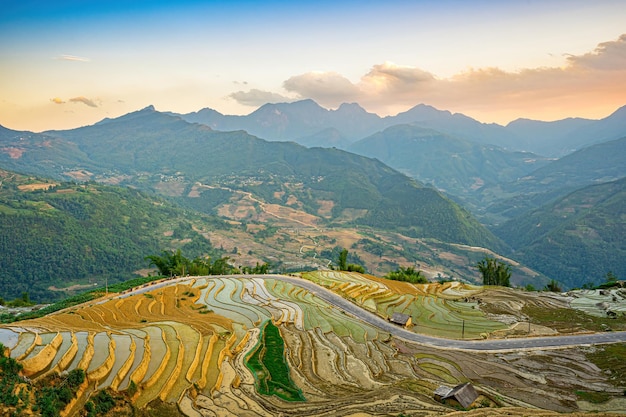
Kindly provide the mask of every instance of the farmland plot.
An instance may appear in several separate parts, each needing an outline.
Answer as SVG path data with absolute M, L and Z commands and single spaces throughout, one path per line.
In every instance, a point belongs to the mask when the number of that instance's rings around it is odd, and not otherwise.
M 603 381 L 601 372 L 593 366 L 574 365 L 571 361 L 585 362 L 581 355 L 564 351 L 552 354 L 550 360 L 558 364 L 550 372 L 550 380 L 536 377 L 544 359 L 541 355 L 476 355 L 412 345 L 393 338 L 388 334 L 347 314 L 298 285 L 275 277 L 228 276 L 180 280 L 101 300 L 94 304 L 74 307 L 46 317 L 25 322 L 19 327 L 4 326 L 0 334 L 7 342 L 11 356 L 22 362 L 33 378 L 41 378 L 45 373 L 84 369 L 89 383 L 81 394 L 83 403 L 98 389 L 108 388 L 128 393 L 136 407 L 145 407 L 155 400 L 178 405 L 179 410 L 191 417 L 215 416 L 332 415 L 396 415 L 409 412 L 413 415 L 438 415 L 449 409 L 432 399 L 432 391 L 441 383 L 454 384 L 471 380 L 479 384 L 482 392 L 504 405 L 540 406 L 565 411 L 573 407 L 564 387 L 552 382 L 561 378 L 578 379 L 594 389 L 610 389 Z M 417 286 L 332 271 L 311 274 L 307 277 L 384 316 L 396 312 L 411 314 L 418 331 L 459 338 L 459 325 L 465 325 L 466 337 L 474 337 L 502 325 L 487 318 L 468 297 L 477 294 L 477 289 L 457 284 Z M 535 393 L 529 401 L 527 392 Z M 568 404 L 558 398 L 568 398 Z
M 304 273 L 303 277 L 324 286 L 384 318 L 390 318 L 395 312 L 411 316 L 413 325 L 412 330 L 419 333 L 440 337 L 457 338 L 486 338 L 490 333 L 506 328 L 507 324 L 488 318 L 480 309 L 476 302 L 464 302 L 469 297 L 481 291 L 476 287 L 457 282 L 421 284 L 413 284 L 372 277 L 368 279 L 364 275 L 334 271 L 317 271 Z

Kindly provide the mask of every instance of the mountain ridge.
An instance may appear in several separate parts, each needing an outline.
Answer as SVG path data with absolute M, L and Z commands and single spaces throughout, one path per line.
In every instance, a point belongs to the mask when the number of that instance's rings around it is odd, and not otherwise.
M 310 99 L 287 103 L 267 103 L 248 115 L 232 116 L 223 115 L 215 110 L 206 108 L 194 113 L 180 114 L 183 119 L 208 125 L 217 130 L 235 130 L 242 129 L 267 140 L 287 140 L 299 142 L 300 138 L 311 138 L 330 128 L 336 129 L 349 142 L 357 141 L 396 124 L 414 124 L 479 143 L 496 145 L 512 151 L 526 151 L 549 157 L 557 157 L 600 141 L 616 139 L 622 135 L 626 135 L 626 116 L 622 107 L 603 119 L 596 120 L 577 118 L 569 118 L 548 122 L 517 119 L 504 126 L 494 123 L 483 123 L 461 113 L 454 113 L 422 103 L 395 115 L 382 117 L 368 112 L 357 103 L 343 103 L 335 110 L 325 109 Z M 306 146 L 324 146 L 324 140 L 317 143 L 306 142 Z M 274 111 L 282 112 L 279 121 L 275 115 L 271 116 Z M 338 119 L 351 120 L 347 124 Z M 308 109 L 308 114 L 302 114 L 303 109 Z
M 396 230 L 413 235 L 499 249 L 503 244 L 481 225 L 466 211 L 439 193 L 377 161 L 337 149 L 307 148 L 295 143 L 266 141 L 241 131 L 220 132 L 203 125 L 190 123 L 177 116 L 158 112 L 149 107 L 106 122 L 67 131 L 51 131 L 45 133 L 54 137 L 45 155 L 48 160 L 58 151 L 63 153 L 58 157 L 64 161 L 75 157 L 81 163 L 68 167 L 64 164 L 40 164 L 45 156 L 25 150 L 23 155 L 35 157 L 39 168 L 53 178 L 59 178 L 73 172 L 90 172 L 89 179 L 130 185 L 154 192 L 162 192 L 167 189 L 170 196 L 185 201 L 207 201 L 207 208 L 216 206 L 212 191 L 204 188 L 212 185 L 225 186 L 251 193 L 265 203 L 292 206 L 318 217 L 324 213 L 319 221 L 344 224 L 391 227 L 394 223 Z M 12 169 L 22 171 L 32 166 L 21 165 L 20 158 L 12 161 Z M 332 210 L 325 213 L 322 207 L 332 200 Z M 6 154 L 0 154 L 0 164 L 7 161 Z M 204 187 L 198 192 L 192 191 L 198 184 Z

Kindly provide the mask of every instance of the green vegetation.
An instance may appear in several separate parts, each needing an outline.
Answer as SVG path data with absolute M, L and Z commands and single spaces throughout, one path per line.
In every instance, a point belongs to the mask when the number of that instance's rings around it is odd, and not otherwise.
M 3 305 L 7 307 L 27 307 L 32 306 L 36 303 L 34 303 L 30 301 L 30 297 L 28 292 L 23 292 L 21 296 L 21 297 L 15 299 L 11 301 L 5 303 L 4 299 L 0 298 L 0 305 Z
M 626 216 L 626 178 L 617 181 L 591 186 L 577 190 L 568 195 L 503 224 L 495 230 L 499 237 L 507 241 L 515 251 L 515 259 L 523 263 L 560 283 L 566 288 L 582 287 L 588 281 L 592 281 L 589 286 L 605 282 L 607 270 L 611 270 L 614 276 L 626 276 L 626 224 L 623 220 Z M 560 177 L 567 178 L 561 173 Z
M 611 399 L 611 395 L 605 392 L 589 391 L 574 391 L 579 400 L 587 401 L 594 404 L 598 404 L 603 403 Z
M 31 300 L 37 302 L 50 302 L 70 295 L 77 290 L 55 291 L 49 287 L 61 289 L 74 285 L 85 286 L 95 281 L 102 284 L 106 279 L 110 283 L 120 282 L 133 276 L 132 272 L 145 266 L 145 253 L 155 253 L 161 248 L 181 248 L 194 256 L 218 255 L 208 240 L 192 228 L 191 223 L 202 224 L 211 218 L 185 211 L 162 199 L 148 196 L 130 188 L 104 186 L 93 183 L 84 184 L 60 183 L 51 189 L 29 191 L 26 187 L 33 183 L 45 184 L 48 180 L 26 177 L 0 170 L 0 179 L 3 185 L 0 189 L 0 251 L 3 255 L 0 259 L 0 297 L 6 300 L 20 297 L 24 292 L 28 292 Z M 164 233 L 171 230 L 173 234 Z
M 479 270 L 483 279 L 483 285 L 489 285 L 510 286 L 511 269 L 510 265 L 488 256 L 485 256 L 482 260 L 477 263 L 476 266 Z
M 265 202 L 286 205 L 280 196 L 287 192 L 297 198 L 299 207 L 316 216 L 320 200 L 330 200 L 334 203 L 329 222 L 389 229 L 418 236 L 498 249 L 502 243 L 465 210 L 433 188 L 427 187 L 376 160 L 332 148 L 307 148 L 291 142 L 267 142 L 242 131 L 226 132 L 214 131 L 149 108 L 101 123 L 74 130 L 56 132 L 52 141 L 49 137 L 45 155 L 34 143 L 18 143 L 28 157 L 7 161 L 8 168 L 61 179 L 67 171 L 62 167 L 80 163 L 81 168 L 92 173 L 94 178 L 123 178 L 122 184 L 166 195 L 188 207 L 210 213 L 233 192 L 244 191 Z M 205 184 L 210 187 L 199 187 L 193 194 L 189 192 L 196 184 Z M 8 140 L 5 146 L 19 145 Z
M 19 404 L 23 404 L 27 401 L 26 392 L 22 391 L 18 394 L 16 394 L 16 386 L 24 382 L 18 373 L 22 370 L 22 365 L 12 358 L 6 356 L 5 346 L 0 343 L 0 404 L 11 407 L 15 407 L 19 409 Z
M 362 265 L 355 263 L 348 263 L 349 253 L 347 249 L 336 247 L 332 252 L 338 252 L 337 259 L 337 264 L 336 269 L 340 271 L 357 272 L 361 273 L 365 273 L 365 269 Z M 359 259 L 358 256 L 354 259 Z
M 567 308 L 544 307 L 527 303 L 522 309 L 522 313 L 531 318 L 532 323 L 546 326 L 554 329 L 562 333 L 572 333 L 578 331 L 593 331 L 597 332 L 611 330 L 626 330 L 626 324 L 622 321 L 609 318 L 592 316 L 579 310 Z
M 556 292 L 558 293 L 562 292 L 562 289 L 560 285 L 554 280 L 550 280 L 550 282 L 544 287 L 544 291 Z
M 301 390 L 295 386 L 289 375 L 289 370 L 285 355 L 284 342 L 278 328 L 271 321 L 267 321 L 262 328 L 259 343 L 255 350 L 246 358 L 246 364 L 255 376 L 255 380 L 257 384 L 257 390 L 264 395 L 276 395 L 281 398 L 288 401 L 306 401 Z
M 586 353 L 585 357 L 609 375 L 609 381 L 615 386 L 621 388 L 626 388 L 626 361 L 623 360 L 626 358 L 626 344 L 622 343 L 615 344 L 611 344 L 596 346 L 594 350 Z
M 398 269 L 390 272 L 383 277 L 387 279 L 408 282 L 415 284 L 421 284 L 429 282 L 421 273 L 421 271 L 417 271 L 412 267 L 398 267 Z
M 79 387 L 85 381 L 85 372 L 81 369 L 74 369 L 64 379 L 58 376 L 54 377 L 36 391 L 36 407 L 43 417 L 58 417 L 67 404 L 74 398 Z
M 240 268 L 242 273 L 245 274 L 266 274 L 270 273 L 270 265 L 271 264 L 267 263 L 260 264 L 257 262 L 255 267 L 243 266 Z
M 226 275 L 240 272 L 237 269 L 228 264 L 229 257 L 223 257 L 211 262 L 211 257 L 201 258 L 197 258 L 190 260 L 182 255 L 181 251 L 179 248 L 176 252 L 162 251 L 162 256 L 154 255 L 147 256 L 145 259 L 150 261 L 150 265 L 155 265 L 158 269 L 160 274 L 164 276 L 184 276 L 189 275 L 193 276 L 216 275 Z
M 115 399 L 105 390 L 101 390 L 86 403 L 84 408 L 87 413 L 87 417 L 96 417 L 104 414 L 111 410 L 116 404 Z

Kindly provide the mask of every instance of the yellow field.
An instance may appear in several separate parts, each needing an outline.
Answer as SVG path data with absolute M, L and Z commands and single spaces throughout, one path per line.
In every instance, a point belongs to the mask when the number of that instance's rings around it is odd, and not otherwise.
M 442 415 L 454 411 L 433 399 L 432 392 L 439 385 L 472 381 L 480 392 L 483 404 L 568 411 L 577 409 L 571 387 L 583 384 L 611 392 L 615 391 L 601 371 L 588 363 L 581 349 L 503 354 L 475 354 L 450 350 L 439 350 L 398 340 L 346 314 L 316 297 L 300 286 L 273 278 L 232 276 L 190 278 L 142 288 L 143 292 L 115 295 L 38 319 L 2 327 L 19 335 L 10 347 L 11 356 L 22 362 L 24 375 L 37 380 L 50 374 L 80 368 L 87 372 L 87 382 L 79 389 L 80 398 L 69 404 L 63 415 L 77 415 L 88 397 L 98 389 L 127 390 L 132 382 L 137 388 L 132 399 L 136 407 L 145 407 L 155 400 L 177 405 L 188 416 L 354 415 L 397 415 L 401 413 L 424 416 Z M 488 318 L 469 299 L 483 294 L 478 288 L 456 283 L 417 285 L 390 281 L 359 274 L 326 271 L 305 275 L 310 279 L 381 315 L 397 311 L 412 313 L 417 326 L 437 334 L 454 327 L 455 320 L 472 320 L 477 326 L 467 325 L 468 333 L 477 336 L 495 323 L 502 328 L 507 327 Z M 258 344 L 260 327 L 265 320 L 272 320 L 278 327 L 285 346 L 285 356 L 291 379 L 302 392 L 307 401 L 292 403 L 258 394 L 253 376 L 244 359 Z M 537 376 L 537 368 L 547 375 L 543 380 Z

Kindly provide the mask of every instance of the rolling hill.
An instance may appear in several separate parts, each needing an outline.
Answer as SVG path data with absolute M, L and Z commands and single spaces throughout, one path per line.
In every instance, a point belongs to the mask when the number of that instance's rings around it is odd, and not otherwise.
M 510 152 L 492 145 L 481 145 L 436 131 L 411 125 L 396 125 L 350 145 L 349 150 L 358 154 L 376 158 L 402 172 L 425 183 L 428 183 L 462 201 L 475 212 L 480 211 L 480 190 L 484 187 L 491 187 L 516 180 L 547 164 L 549 160 L 530 153 L 518 152 Z
M 133 186 L 167 195 L 207 212 L 214 213 L 217 206 L 226 203 L 233 190 L 250 193 L 262 204 L 275 204 L 291 210 L 299 210 L 318 218 L 319 225 L 361 225 L 398 231 L 410 236 L 429 238 L 497 249 L 502 244 L 465 210 L 432 188 L 424 186 L 378 161 L 335 149 L 305 148 L 294 143 L 267 142 L 241 131 L 219 132 L 202 125 L 189 123 L 177 117 L 157 112 L 151 107 L 111 120 L 106 119 L 95 125 L 62 132 L 46 132 L 47 147 L 45 155 L 37 153 L 39 142 L 19 140 L 19 135 L 2 142 L 5 148 L 20 149 L 20 157 L 14 159 L 6 153 L 0 154 L 0 163 L 20 172 L 46 171 L 47 176 L 55 178 L 80 178 Z
M 512 182 L 481 190 L 485 211 L 489 215 L 503 219 L 511 219 L 566 195 L 578 189 L 594 184 L 617 180 L 626 176 L 626 137 L 593 145 L 565 156 L 546 165 L 517 180 Z
M 0 254 L 0 296 L 6 301 L 19 297 L 26 291 L 32 300 L 42 302 L 63 298 L 91 286 L 125 280 L 134 275 L 133 271 L 146 268 L 149 263 L 143 258 L 166 249 L 182 249 L 191 257 L 220 254 L 205 237 L 192 229 L 199 224 L 207 228 L 228 229 L 230 225 L 210 216 L 190 213 L 156 196 L 149 196 L 127 187 L 104 186 L 92 182 L 87 184 L 66 183 L 22 175 L 0 170 Z
M 563 283 L 569 287 L 580 286 L 587 282 L 598 284 L 603 281 L 606 274 L 611 271 L 619 277 L 626 277 L 626 177 L 616 181 L 589 186 L 576 191 L 568 195 L 509 221 L 493 230 L 514 248 L 516 258 L 546 275 Z

